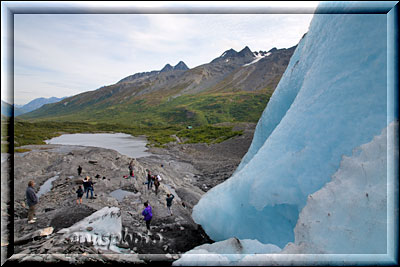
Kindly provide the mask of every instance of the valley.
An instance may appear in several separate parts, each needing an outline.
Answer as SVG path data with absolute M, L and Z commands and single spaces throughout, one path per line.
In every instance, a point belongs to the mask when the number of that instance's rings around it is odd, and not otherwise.
M 181 254 L 199 245 L 213 242 L 191 216 L 193 208 L 205 193 L 231 176 L 250 147 L 257 122 L 266 106 L 296 47 L 253 52 L 247 47 L 238 52 L 232 49 L 228 50 L 211 62 L 189 69 L 183 61 L 174 66 L 168 64 L 161 70 L 133 74 L 114 84 L 66 98 L 54 103 L 46 104 L 35 110 L 16 117 L 13 122 L 13 137 L 9 134 L 2 139 L 2 152 L 10 151 L 7 143 L 13 140 L 15 157 L 13 161 L 9 156 L 4 165 L 13 164 L 13 172 L 1 172 L 6 184 L 11 182 L 9 174 L 13 174 L 13 194 L 6 192 L 6 196 L 14 196 L 2 205 L 2 214 L 8 214 L 13 205 L 12 230 L 6 234 L 14 236 L 14 256 L 9 260 L 20 262 L 31 261 L 84 263 L 88 261 L 146 263 L 153 261 L 170 263 L 179 258 Z M 133 159 L 135 178 L 128 176 L 128 164 L 132 159 L 113 150 L 95 147 L 44 144 L 44 141 L 68 133 L 120 133 L 147 137 L 147 149 L 151 156 Z M 78 242 L 65 233 L 81 233 L 99 236 L 101 224 L 83 228 L 79 225 L 105 220 L 110 224 L 105 228 L 122 236 L 130 236 L 130 240 L 119 240 L 102 246 L 93 241 Z M 35 180 L 37 185 L 36 192 L 45 184 L 49 188 L 41 195 L 37 209 L 37 223 L 27 224 L 27 207 L 25 201 L 25 192 L 28 180 Z M 95 199 L 83 199 L 83 205 L 77 205 L 75 192 L 86 174 L 94 180 Z M 146 201 L 153 207 L 152 231 L 147 232 L 141 212 Z M 157 194 L 145 184 L 148 170 L 163 177 Z M 173 216 L 169 215 L 165 203 L 167 193 L 174 193 Z M 82 176 L 77 175 L 76 168 L 80 165 L 83 169 Z M 2 123 L 6 124 L 7 120 L 3 118 Z

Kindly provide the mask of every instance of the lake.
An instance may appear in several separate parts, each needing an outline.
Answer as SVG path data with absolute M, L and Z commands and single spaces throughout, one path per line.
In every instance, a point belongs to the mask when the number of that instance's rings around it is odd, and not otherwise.
M 121 154 L 125 155 L 132 158 L 136 158 L 149 156 L 153 155 L 145 150 L 147 150 L 146 146 L 147 140 L 143 137 L 134 137 L 130 135 L 122 133 L 100 133 L 92 134 L 86 133 L 88 134 L 66 134 L 44 141 L 48 144 L 70 145 L 87 146 L 97 147 L 115 150 Z

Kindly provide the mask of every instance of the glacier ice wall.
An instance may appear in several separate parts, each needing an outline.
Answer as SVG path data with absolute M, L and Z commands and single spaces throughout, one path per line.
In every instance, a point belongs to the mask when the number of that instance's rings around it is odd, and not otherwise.
M 192 216 L 197 223 L 201 224 L 210 237 L 217 242 L 234 236 L 241 239 L 256 239 L 263 243 L 275 244 L 281 247 L 294 240 L 294 229 L 300 212 L 305 205 L 308 196 L 323 187 L 337 170 L 343 156 L 349 156 L 354 148 L 368 142 L 383 129 L 387 126 L 387 57 L 386 14 L 315 14 L 307 34 L 300 42 L 280 82 L 262 115 L 258 123 L 251 147 L 232 177 L 206 193 L 194 208 Z
M 387 207 L 387 191 L 389 182 L 387 178 L 388 164 L 387 155 L 393 155 L 398 160 L 398 146 L 387 145 L 390 135 L 394 133 L 398 139 L 398 123 L 393 122 L 380 135 L 375 137 L 372 141 L 354 150 L 351 157 L 343 157 L 339 170 L 332 176 L 332 181 L 327 183 L 322 189 L 313 194 L 309 195 L 306 205 L 300 213 L 298 222 L 295 228 L 295 242 L 287 244 L 283 253 L 301 253 L 336 254 L 341 253 L 358 254 L 387 254 L 388 237 L 388 212 L 392 212 Z
M 392 264 L 394 259 L 387 245 L 394 241 L 390 228 L 390 217 L 398 215 L 398 208 L 393 209 L 387 208 L 387 202 L 391 200 L 388 191 L 390 187 L 397 191 L 395 195 L 398 195 L 398 185 L 396 176 L 390 177 L 386 171 L 395 169 L 394 164 L 399 160 L 398 139 L 398 122 L 393 122 L 371 141 L 353 150 L 352 156 L 344 156 L 338 170 L 324 187 L 308 197 L 307 203 L 301 212 L 295 230 L 295 242 L 287 244 L 283 250 L 271 244 L 262 244 L 255 240 L 239 240 L 232 238 L 211 244 L 201 245 L 183 254 L 181 258 L 173 263 L 174 266 L 211 266 L 222 265 L 226 266 L 309 265 L 317 261 L 319 265 L 323 264 L 334 265 L 358 261 L 370 265 L 378 263 L 383 264 Z

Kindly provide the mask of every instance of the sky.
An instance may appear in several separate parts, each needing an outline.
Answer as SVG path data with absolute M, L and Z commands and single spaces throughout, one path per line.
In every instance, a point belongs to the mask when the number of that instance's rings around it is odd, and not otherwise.
M 45 7 L 52 6 L 58 9 L 58 14 L 14 14 L 14 34 L 13 38 L 14 60 L 14 92 L 5 93 L 9 81 L 3 78 L 8 75 L 7 63 L 10 59 L 9 53 L 2 48 L 2 101 L 22 105 L 40 97 L 62 97 L 75 95 L 87 91 L 95 90 L 103 86 L 114 84 L 123 78 L 136 73 L 162 69 L 167 63 L 173 65 L 183 60 L 190 69 L 209 62 L 231 48 L 239 51 L 247 46 L 253 51 L 267 51 L 274 47 L 279 48 L 288 48 L 296 45 L 307 31 L 313 15 L 311 11 L 317 6 L 318 2 L 247 2 L 96 2 L 45 2 L 13 2 L 5 2 L 9 5 L 29 5 L 34 8 L 41 4 Z M 272 7 L 272 11 L 284 6 L 292 14 L 240 14 L 214 14 L 221 8 L 251 8 L 255 9 Z M 103 7 L 109 10 L 116 8 L 116 12 L 134 6 L 141 8 L 162 8 L 166 14 L 149 14 L 148 9 L 142 14 L 108 14 L 96 14 L 96 8 Z M 175 7 L 182 7 L 192 10 L 199 8 L 207 8 L 208 14 L 194 14 L 190 12 L 181 14 L 167 13 Z M 67 14 L 62 12 L 66 5 L 81 8 L 83 14 Z M 9 38 L 9 34 L 2 28 L 2 44 Z M 308 11 L 300 15 L 293 11 L 306 6 Z

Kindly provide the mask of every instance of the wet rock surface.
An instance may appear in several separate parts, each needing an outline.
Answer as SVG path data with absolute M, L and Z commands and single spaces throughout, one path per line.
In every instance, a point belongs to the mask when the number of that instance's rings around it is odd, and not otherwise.
M 130 263 L 171 262 L 177 259 L 180 254 L 202 244 L 212 242 L 200 226 L 195 223 L 191 217 L 192 208 L 206 191 L 230 177 L 249 147 L 254 130 L 255 124 L 243 125 L 244 134 L 221 143 L 212 145 L 200 144 L 172 144 L 163 149 L 151 148 L 152 156 L 134 159 L 134 177 L 125 178 L 129 173 L 128 164 L 132 159 L 113 150 L 91 147 L 53 145 L 27 146 L 31 151 L 14 155 L 14 240 L 41 229 L 53 227 L 55 232 L 47 236 L 36 237 L 25 243 L 14 246 L 14 255 L 8 261 L 26 262 L 31 261 L 84 263 L 88 261 Z M 79 243 L 60 235 L 58 231 L 69 227 L 105 207 L 116 207 L 120 209 L 124 240 L 118 244 L 123 253 L 96 248 L 95 244 L 88 242 Z M 27 206 L 25 200 L 25 192 L 29 179 L 36 182 L 35 189 L 37 193 L 41 185 L 54 176 L 59 176 L 52 183 L 51 190 L 41 196 L 36 208 L 36 222 L 30 225 L 27 221 Z M 94 199 L 83 197 L 82 204 L 77 204 L 76 191 L 85 176 L 90 176 L 94 184 Z M 147 180 L 147 170 L 163 177 L 157 195 L 154 186 L 148 191 Z M 147 200 L 153 209 L 153 216 L 150 233 L 146 227 L 141 213 Z M 175 197 L 172 207 L 173 215 L 169 214 L 165 201 L 167 193 L 173 193 Z M 132 192 L 119 201 L 109 194 L 118 189 Z M 83 169 L 81 176 L 77 173 L 79 164 Z

